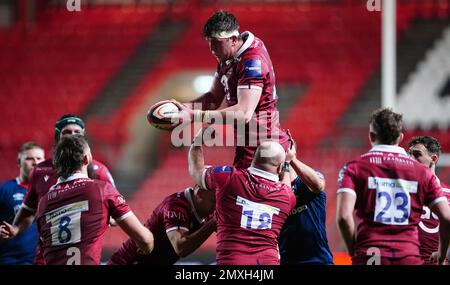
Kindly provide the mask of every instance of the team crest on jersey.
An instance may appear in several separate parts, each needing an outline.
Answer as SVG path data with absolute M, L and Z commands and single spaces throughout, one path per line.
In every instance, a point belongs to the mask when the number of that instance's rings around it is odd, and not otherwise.
M 214 168 L 212 172 L 213 173 L 228 173 L 232 171 L 232 167 L 230 166 L 221 166 Z
M 24 194 L 20 193 L 17 193 L 13 194 L 13 199 L 16 201 L 22 201 L 24 197 Z
M 258 78 L 262 76 L 261 61 L 257 59 L 249 59 L 251 60 L 246 60 L 244 63 L 244 71 L 245 69 L 244 76 L 247 77 L 256 77 Z

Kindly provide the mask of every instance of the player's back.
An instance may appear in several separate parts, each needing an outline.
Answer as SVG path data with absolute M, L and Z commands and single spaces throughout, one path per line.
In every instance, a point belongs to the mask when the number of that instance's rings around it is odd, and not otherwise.
M 75 264 L 87 265 L 100 263 L 100 259 L 103 235 L 108 226 L 108 219 L 109 215 L 116 219 L 123 217 L 129 210 L 123 199 L 114 187 L 107 183 L 97 180 L 93 180 L 87 177 L 74 177 L 68 181 L 56 184 L 49 192 L 40 199 L 37 216 L 38 229 L 43 242 L 43 252 L 46 264 Z
M 167 232 L 181 228 L 190 231 L 194 231 L 198 229 L 200 225 L 195 218 L 190 205 L 186 197 L 186 191 L 172 194 L 166 197 L 153 211 L 149 219 L 146 221 L 145 226 L 152 232 L 154 239 L 154 247 L 152 252 L 148 255 L 143 255 L 138 253 L 136 244 L 129 238 L 112 256 L 108 263 L 111 265 L 129 265 L 133 264 L 148 265 L 171 265 L 180 259 L 173 247 L 168 237 Z
M 278 239 L 281 228 L 295 204 L 295 196 L 289 187 L 275 180 L 277 176 L 263 177 L 267 172 L 262 173 L 254 168 L 242 170 L 233 168 L 232 173 L 228 181 L 223 187 L 216 191 L 216 201 L 221 201 L 216 206 L 218 231 L 217 236 L 217 264 L 279 264 Z
M 369 152 L 363 155 L 358 159 L 347 164 L 344 179 L 341 183 L 341 188 L 347 188 L 354 189 L 357 197 L 355 206 L 356 214 L 361 220 L 357 229 L 357 238 L 355 246 L 356 254 L 367 255 L 367 250 L 372 247 L 377 248 L 382 256 L 398 258 L 405 256 L 419 256 L 419 248 L 417 224 L 419 223 L 422 206 L 435 202 L 442 196 L 442 191 L 433 173 L 428 169 L 408 156 L 402 148 L 398 147 L 381 145 L 375 147 Z

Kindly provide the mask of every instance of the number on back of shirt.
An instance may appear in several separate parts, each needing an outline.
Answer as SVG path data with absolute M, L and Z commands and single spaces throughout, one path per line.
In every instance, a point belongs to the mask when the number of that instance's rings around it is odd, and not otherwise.
M 81 213 L 88 210 L 88 201 L 82 201 L 60 207 L 45 214 L 46 219 L 46 223 L 50 223 L 50 231 L 52 240 L 50 245 L 55 246 L 77 243 L 81 240 Z
M 409 181 L 398 179 L 393 179 L 374 177 L 369 177 L 368 189 L 375 189 L 376 193 L 374 221 L 379 223 L 393 225 L 404 225 L 408 224 L 411 211 L 411 198 L 410 193 L 417 193 L 417 181 Z
M 237 196 L 236 200 L 236 204 L 242 206 L 242 212 L 240 224 L 241 228 L 265 230 L 263 229 L 271 229 L 272 225 L 272 221 L 273 215 L 279 213 L 279 209 L 265 204 L 257 203 L 251 201 L 241 197 Z

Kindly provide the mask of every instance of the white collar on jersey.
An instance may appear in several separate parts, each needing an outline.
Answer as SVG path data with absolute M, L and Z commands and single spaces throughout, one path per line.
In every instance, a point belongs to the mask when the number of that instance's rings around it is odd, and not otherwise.
M 387 152 L 396 153 L 400 154 L 407 155 L 407 154 L 404 148 L 398 146 L 392 145 L 387 145 L 379 144 L 381 145 L 376 145 L 372 147 L 372 149 L 368 152 L 377 152 L 375 151 L 382 152 Z
M 257 176 L 262 177 L 266 179 L 270 180 L 274 182 L 278 182 L 279 180 L 279 176 L 266 171 L 254 167 L 250 167 L 247 169 L 250 174 Z
M 230 64 L 233 60 L 237 59 L 244 51 L 248 49 L 253 42 L 255 37 L 254 36 L 251 32 L 247 31 L 246 31 L 241 34 L 243 38 L 246 35 L 248 35 L 247 39 L 245 41 L 241 47 L 235 54 L 233 57 L 233 59 L 230 59 L 226 61 L 226 65 Z
M 74 173 L 74 174 L 70 176 L 66 179 L 65 179 L 62 177 L 58 177 L 57 183 L 55 184 L 59 184 L 71 181 L 76 179 L 85 178 L 89 178 L 86 174 L 80 173 Z
M 194 215 L 198 222 L 201 223 L 203 222 L 203 219 L 200 218 L 195 208 L 192 198 L 191 193 L 191 189 L 193 192 L 193 189 L 189 187 L 190 188 L 186 188 L 184 192 L 185 196 L 189 203 L 192 209 Z
M 16 177 L 16 183 L 20 185 L 22 182 L 23 181 L 19 178 L 21 177 Z

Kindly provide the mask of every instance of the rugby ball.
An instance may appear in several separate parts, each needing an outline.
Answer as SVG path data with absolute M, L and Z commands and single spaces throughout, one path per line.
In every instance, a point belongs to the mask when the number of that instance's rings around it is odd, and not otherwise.
M 180 112 L 180 110 L 177 105 L 170 101 L 165 100 L 157 103 L 150 107 L 147 114 L 147 119 L 150 124 L 154 127 L 158 129 L 165 130 L 172 130 L 181 123 L 181 120 L 176 120 L 172 122 L 172 118 L 167 117 L 173 114 L 176 114 Z

